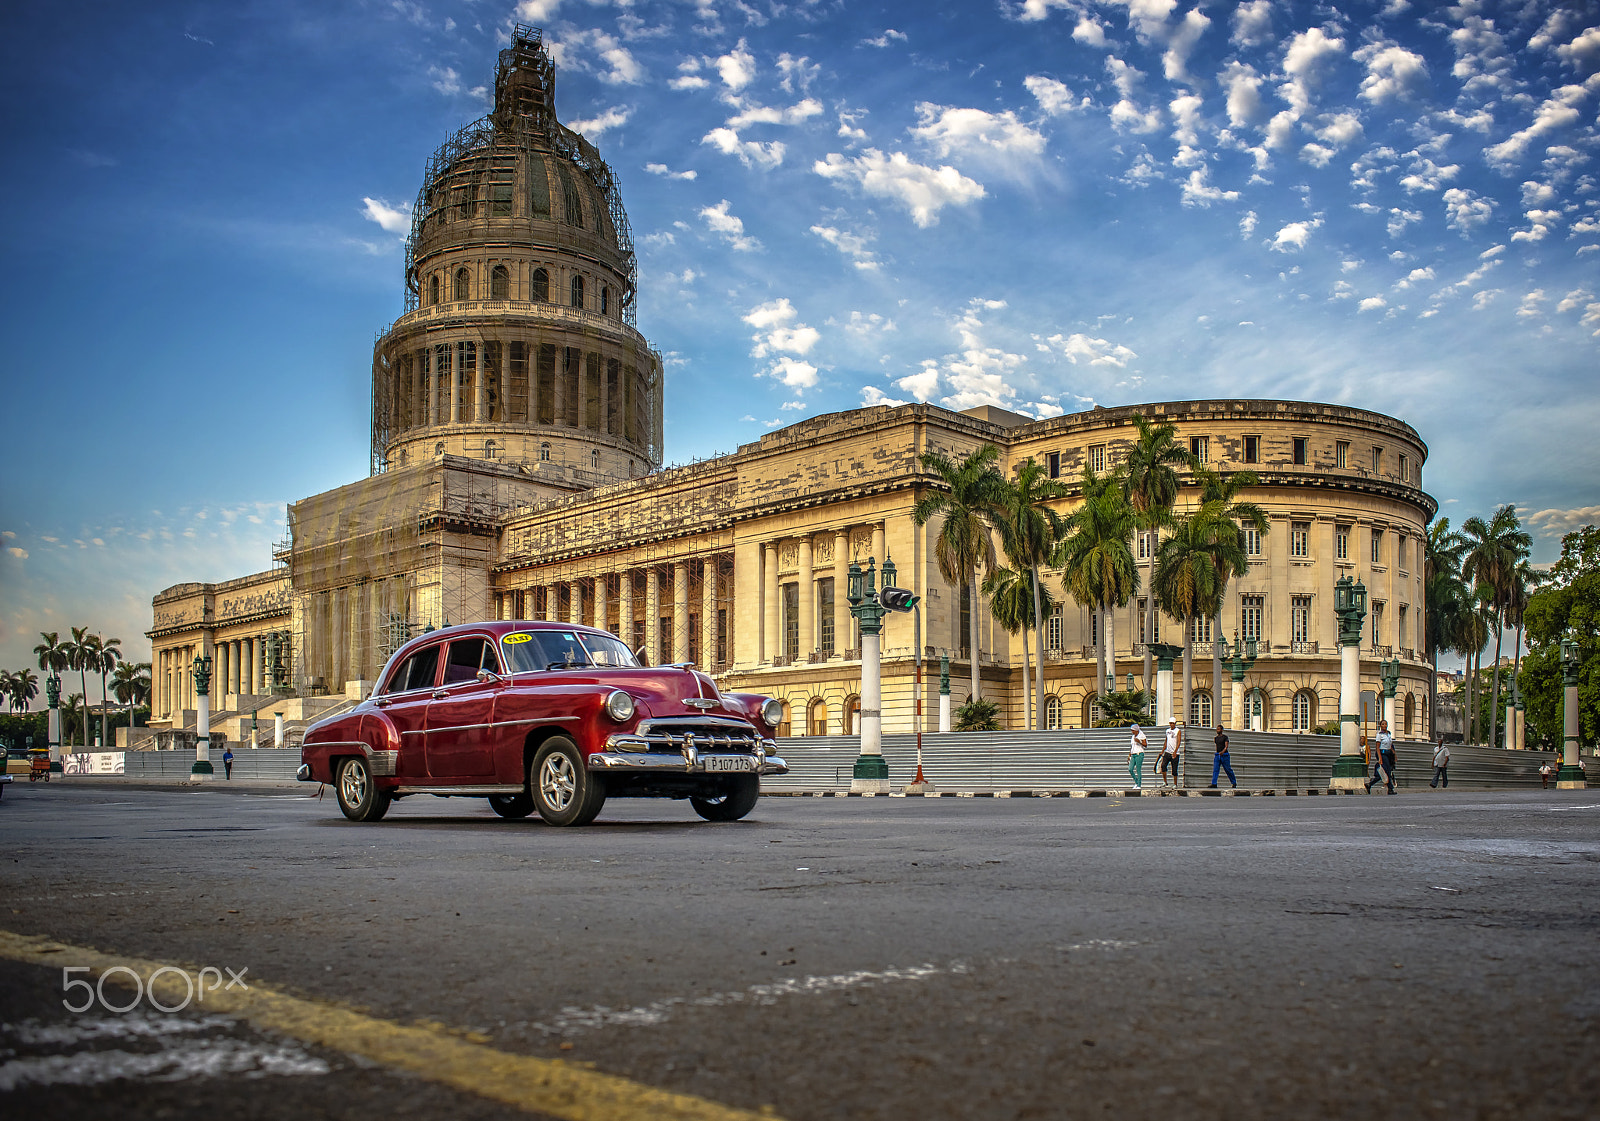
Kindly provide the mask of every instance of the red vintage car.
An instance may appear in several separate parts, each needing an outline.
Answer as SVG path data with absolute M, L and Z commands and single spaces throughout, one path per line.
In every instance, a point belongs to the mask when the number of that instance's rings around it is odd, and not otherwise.
M 299 780 L 332 783 L 344 816 L 357 821 L 378 821 L 396 799 L 416 795 L 486 797 L 500 817 L 524 818 L 536 810 L 551 825 L 584 825 L 593 820 L 609 796 L 687 798 L 701 818 L 729 822 L 746 816 L 758 801 L 761 776 L 788 773 L 771 737 L 783 715 L 780 701 L 753 694 L 721 693 L 711 678 L 687 665 L 641 667 L 625 643 L 606 631 L 550 622 L 498 621 L 433 630 L 406 643 L 389 660 L 371 697 L 352 710 L 314 725 L 305 734 Z

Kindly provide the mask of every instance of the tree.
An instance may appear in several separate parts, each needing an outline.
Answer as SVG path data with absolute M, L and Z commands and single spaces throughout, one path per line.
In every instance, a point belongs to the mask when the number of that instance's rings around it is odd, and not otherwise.
M 1252 471 L 1239 471 L 1226 475 L 1197 464 L 1194 471 L 1202 508 L 1210 507 L 1217 524 L 1213 528 L 1213 542 L 1210 553 L 1216 579 L 1216 597 L 1212 615 L 1215 626 L 1212 647 L 1212 690 L 1215 716 L 1219 711 L 1222 670 L 1222 649 L 1220 644 L 1225 641 L 1221 612 L 1228 582 L 1233 577 L 1243 577 L 1249 573 L 1249 559 L 1245 542 L 1246 525 L 1263 537 L 1270 532 L 1270 524 L 1264 511 L 1257 503 L 1239 500 L 1239 496 L 1246 488 L 1258 485 L 1260 478 Z
M 1464 574 L 1487 590 L 1495 641 L 1494 669 L 1489 718 L 1490 728 L 1487 742 L 1491 747 L 1495 743 L 1499 711 L 1500 661 L 1508 604 L 1514 594 L 1514 581 L 1517 568 L 1531 554 L 1532 542 L 1530 535 L 1522 530 L 1513 505 L 1507 504 L 1498 508 L 1487 523 L 1475 516 L 1463 523 L 1462 532 L 1468 544 L 1462 563 Z
M 998 719 L 999 707 L 994 701 L 981 698 L 973 698 L 957 708 L 954 714 L 953 729 L 958 732 L 972 732 L 997 731 L 1002 729 Z
M 68 655 L 68 668 L 79 671 L 82 690 L 81 696 L 86 704 L 87 690 L 86 682 L 88 671 L 98 665 L 98 636 L 89 634 L 87 627 L 71 627 L 72 640 L 66 644 Z M 84 720 L 82 747 L 87 747 L 87 719 Z
M 1214 613 L 1219 597 L 1218 571 L 1213 558 L 1220 534 L 1226 532 L 1216 507 L 1203 506 L 1178 518 L 1171 533 L 1161 544 L 1157 552 L 1153 591 L 1163 610 L 1183 623 L 1183 668 L 1184 690 L 1182 712 L 1187 715 L 1192 689 L 1192 621 L 1197 615 Z
M 1067 488 L 1048 477 L 1044 467 L 1030 457 L 1018 466 L 1015 479 L 1006 486 L 1002 506 L 1002 547 L 1013 566 L 1030 574 L 1033 600 L 1030 625 L 1034 628 L 1037 674 L 1034 696 L 1032 728 L 1043 728 L 1045 658 L 1042 621 L 1046 616 L 1044 604 L 1048 596 L 1040 590 L 1039 567 L 1047 563 L 1056 542 L 1063 532 L 1063 520 L 1048 503 L 1069 497 Z
M 1106 692 L 1107 651 L 1111 659 L 1110 674 L 1114 679 L 1114 626 L 1109 610 L 1126 604 L 1139 587 L 1137 566 L 1129 542 L 1138 521 L 1115 476 L 1098 475 L 1085 465 L 1081 475 L 1083 501 L 1065 521 L 1065 534 L 1050 561 L 1061 571 L 1072 597 L 1102 619 L 1097 642 L 1096 694 Z
M 944 518 L 934 548 L 941 576 L 952 586 L 967 588 L 970 596 L 970 655 L 971 699 L 980 698 L 980 670 L 978 618 L 979 604 L 977 573 L 980 568 L 995 568 L 996 557 L 990 530 L 1002 524 L 1005 482 L 995 466 L 1001 451 L 996 445 L 986 445 L 968 455 L 958 463 L 938 452 L 930 451 L 920 456 L 920 464 L 935 475 L 945 489 L 925 495 L 914 505 L 913 518 L 920 527 L 939 514 Z
M 1122 467 L 1121 476 L 1126 496 L 1135 513 L 1139 532 L 1152 535 L 1171 523 L 1171 513 L 1180 490 L 1179 467 L 1193 467 L 1194 459 L 1177 440 L 1175 426 L 1170 423 L 1153 424 L 1140 413 L 1133 417 L 1140 433 Z M 1151 685 L 1152 657 L 1148 646 L 1154 641 L 1155 597 L 1150 594 L 1141 640 L 1144 644 L 1143 685 L 1147 692 Z M 1153 542 L 1148 551 L 1145 586 L 1153 589 L 1155 578 L 1155 550 Z
M 1424 547 L 1424 641 L 1432 668 L 1429 687 L 1429 719 L 1436 722 L 1438 709 L 1437 685 L 1438 659 L 1441 652 L 1465 654 L 1466 624 L 1468 593 L 1460 574 L 1461 557 L 1466 547 L 1465 538 L 1450 529 L 1449 518 L 1440 518 L 1429 527 Z
M 34 647 L 33 652 L 37 659 L 38 668 L 45 673 L 56 676 L 69 667 L 70 658 L 68 645 L 59 641 L 58 632 L 40 632 L 42 641 Z
M 105 711 L 108 697 L 107 684 L 107 677 L 124 656 L 120 646 L 120 637 L 101 640 L 97 638 L 97 647 L 94 667 L 100 674 L 102 686 L 102 726 L 103 738 L 109 742 L 109 726 Z
M 1512 574 L 1511 588 L 1506 607 L 1506 622 L 1516 630 L 1512 675 L 1512 706 L 1520 697 L 1520 676 L 1526 607 L 1533 592 L 1542 581 L 1542 575 L 1534 571 L 1527 560 L 1522 560 Z M 1508 738 L 1507 747 L 1511 746 Z
M 1007 567 L 1000 567 L 991 571 L 984 580 L 982 590 L 989 599 L 991 613 L 997 623 L 1010 634 L 1022 634 L 1026 640 L 1027 628 L 1038 626 L 1038 619 L 1034 607 L 1038 587 L 1027 574 Z M 1024 640 L 1024 674 L 1025 696 L 1031 695 L 1028 685 L 1030 669 L 1027 646 Z M 1042 601 L 1053 607 L 1046 592 Z M 1042 662 L 1039 669 L 1042 678 Z
M 134 708 L 147 703 L 151 692 L 151 663 L 122 661 L 115 668 L 112 680 L 114 693 L 123 704 L 129 705 L 129 741 L 131 746 L 134 721 Z
M 86 722 L 86 716 L 83 693 L 76 693 L 70 695 L 63 700 L 61 704 L 63 739 L 70 744 L 70 731 L 80 719 Z
M 1101 716 L 1094 726 L 1104 728 L 1128 727 L 1144 721 L 1149 695 L 1143 690 L 1135 689 L 1124 691 L 1107 690 L 1098 700 Z
M 6 675 L 6 692 L 10 701 L 10 708 L 17 713 L 27 711 L 33 699 L 39 694 L 39 679 L 26 667 L 21 670 Z
M 1549 571 L 1549 580 L 1529 597 L 1525 618 L 1529 652 L 1524 662 L 1524 698 L 1530 731 L 1549 746 L 1559 747 L 1562 739 L 1564 691 L 1560 644 L 1564 638 L 1576 641 L 1579 652 L 1578 683 L 1579 733 L 1581 741 L 1593 744 L 1600 735 L 1600 528 L 1588 526 L 1563 536 L 1561 557 Z

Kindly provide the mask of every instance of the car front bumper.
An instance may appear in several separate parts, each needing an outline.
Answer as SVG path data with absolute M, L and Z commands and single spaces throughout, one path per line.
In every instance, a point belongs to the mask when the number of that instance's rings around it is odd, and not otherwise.
M 587 757 L 587 768 L 592 771 L 651 772 L 669 774 L 731 774 L 752 773 L 762 776 L 788 774 L 787 762 L 775 754 L 775 743 L 763 739 L 753 754 L 720 752 L 710 743 L 701 746 L 691 742 L 683 744 L 674 752 L 650 750 L 647 741 L 637 736 L 617 735 L 608 738 L 603 750 Z M 735 769 L 718 765 L 718 761 L 733 759 L 747 761 L 751 765 Z

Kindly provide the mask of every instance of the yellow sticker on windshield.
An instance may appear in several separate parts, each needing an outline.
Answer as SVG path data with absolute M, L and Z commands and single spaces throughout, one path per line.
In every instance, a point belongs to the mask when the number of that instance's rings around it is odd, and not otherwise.
M 531 635 L 524 633 L 514 633 L 505 635 L 502 639 L 502 644 L 517 644 L 531 641 Z

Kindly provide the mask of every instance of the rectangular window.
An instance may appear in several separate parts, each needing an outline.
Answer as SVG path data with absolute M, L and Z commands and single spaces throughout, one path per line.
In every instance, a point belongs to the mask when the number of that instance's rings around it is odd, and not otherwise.
M 1308 461 L 1308 438 L 1296 437 L 1293 441 L 1293 464 L 1298 465 L 1306 465 Z
M 700 658 L 701 636 L 700 615 L 692 612 L 688 617 L 687 654 L 688 660 L 697 666 L 701 665 Z
M 1381 476 L 1383 468 L 1383 448 L 1375 445 L 1372 450 L 1372 471 L 1375 476 Z
M 1246 435 L 1244 439 L 1244 462 L 1248 464 L 1260 463 L 1260 435 Z
M 1244 528 L 1245 551 L 1248 556 L 1260 556 L 1262 552 L 1262 539 L 1259 530 L 1248 526 Z
M 716 637 L 716 665 L 725 667 L 728 663 L 728 646 L 729 642 L 728 621 L 728 612 L 726 608 L 717 608 Z
M 1374 601 L 1372 605 L 1371 620 L 1371 643 L 1375 647 L 1381 644 L 1382 626 L 1385 605 L 1383 601 Z
M 818 615 L 817 628 L 820 652 L 825 656 L 831 656 L 835 651 L 835 601 L 834 597 L 835 581 L 830 577 L 816 581 L 816 599 Z
M 1309 558 L 1309 523 L 1291 523 L 1290 546 L 1290 556 L 1297 558 Z
M 1048 650 L 1059 651 L 1062 646 L 1062 610 L 1059 606 L 1053 609 L 1046 622 L 1046 646 Z
M 1097 647 L 1100 640 L 1100 612 L 1097 610 L 1090 610 L 1090 644 Z
M 1046 455 L 1047 465 L 1048 477 L 1053 479 L 1060 477 L 1060 452 L 1051 452 Z
M 1205 436 L 1191 437 L 1190 444 L 1191 455 L 1202 465 L 1208 463 L 1209 453 L 1209 437 Z
M 1400 569 L 1405 570 L 1407 565 L 1407 538 L 1402 535 L 1397 535 L 1396 554 L 1396 561 L 1397 565 Z
M 1401 454 L 1398 458 L 1398 471 L 1400 483 L 1409 483 L 1409 461 L 1407 455 Z
M 660 616 L 658 620 L 658 648 L 655 658 L 655 665 L 663 665 L 670 664 L 674 659 L 673 626 L 672 616 Z
M 1096 445 L 1088 448 L 1088 464 L 1091 470 L 1097 474 L 1105 472 L 1105 445 Z
M 1336 551 L 1336 559 L 1342 561 L 1349 561 L 1349 547 L 1350 527 L 1342 525 L 1336 527 L 1335 535 Z
M 1242 640 L 1255 640 L 1259 642 L 1263 636 L 1262 632 L 1264 609 L 1264 597 L 1257 595 L 1241 596 L 1241 615 L 1240 636 Z
M 960 591 L 959 632 L 955 646 L 960 649 L 966 649 L 971 640 L 971 613 L 972 609 L 970 584 L 963 584 Z
M 1309 637 L 1312 600 L 1310 596 L 1291 596 L 1291 641 L 1298 643 L 1309 642 Z
M 792 664 L 799 659 L 799 584 L 790 583 L 783 585 L 781 591 L 783 648 L 785 658 Z
M 1336 468 L 1344 469 L 1348 467 L 1348 456 L 1350 445 L 1348 441 L 1338 441 L 1336 444 Z
M 1195 647 L 1208 646 L 1212 643 L 1212 620 L 1208 617 L 1195 617 L 1190 621 L 1191 642 Z
M 1146 532 L 1141 532 L 1137 537 L 1138 553 L 1138 560 L 1145 561 L 1151 557 L 1154 546 L 1153 534 Z
M 1398 607 L 1396 641 L 1396 645 L 1403 647 L 1406 643 L 1406 634 L 1408 611 L 1408 605 L 1402 604 Z
M 1140 641 L 1144 641 L 1146 622 L 1147 600 L 1142 598 L 1139 601 L 1139 615 Z M 1153 643 L 1160 643 L 1160 622 L 1161 616 L 1158 610 L 1151 621 L 1153 629 L 1148 640 Z
M 1375 565 L 1382 563 L 1382 551 L 1383 531 L 1379 529 L 1374 529 L 1371 533 L 1371 563 Z

